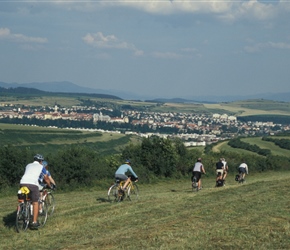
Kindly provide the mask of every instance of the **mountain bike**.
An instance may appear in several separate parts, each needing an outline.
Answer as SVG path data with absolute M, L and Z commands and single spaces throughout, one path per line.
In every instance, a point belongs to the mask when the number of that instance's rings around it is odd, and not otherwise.
M 196 176 L 193 176 L 192 179 L 192 191 L 196 191 L 197 193 L 198 189 L 198 184 Z
M 137 201 L 139 197 L 139 190 L 137 184 L 131 180 L 130 181 L 124 192 L 122 188 L 125 182 L 125 181 L 117 179 L 116 179 L 114 184 L 111 185 L 108 190 L 108 199 L 111 203 L 112 201 L 119 202 L 120 202 L 126 199 L 127 198 L 131 201 Z
M 244 184 L 242 183 L 246 182 L 245 178 L 241 177 L 243 176 L 243 173 L 240 173 L 235 176 L 235 180 L 240 184 Z
M 42 191 L 42 200 L 46 202 L 47 206 L 47 210 L 48 216 L 52 216 L 53 212 L 54 213 L 56 202 L 55 204 L 55 199 L 52 193 L 54 189 L 49 188 L 46 186 L 45 186 Z
M 18 194 L 18 203 L 16 217 L 16 222 L 15 227 L 16 225 L 16 231 L 19 233 L 27 230 L 29 226 L 30 222 L 31 224 L 33 220 L 33 205 L 31 200 L 29 196 L 25 194 Z M 48 213 L 46 201 L 44 200 L 39 199 L 39 206 L 43 207 L 42 208 L 42 210 L 38 215 L 38 221 L 40 225 L 40 228 L 44 226 L 47 220 Z

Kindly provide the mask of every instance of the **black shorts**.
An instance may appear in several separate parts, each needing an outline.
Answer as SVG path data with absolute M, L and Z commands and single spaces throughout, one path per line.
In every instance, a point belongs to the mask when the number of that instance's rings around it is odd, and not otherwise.
M 195 171 L 193 171 L 193 176 L 195 176 L 198 182 L 201 178 L 201 172 Z
M 246 168 L 241 167 L 241 168 L 238 169 L 239 173 L 246 173 Z

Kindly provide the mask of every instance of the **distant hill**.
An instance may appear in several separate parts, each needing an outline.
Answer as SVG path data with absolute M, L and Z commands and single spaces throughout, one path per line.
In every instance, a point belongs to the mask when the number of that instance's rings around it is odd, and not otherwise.
M 16 88 L 20 87 L 31 88 L 49 92 L 64 93 L 76 93 L 97 94 L 101 94 L 118 97 L 122 99 L 131 100 L 151 100 L 155 102 L 163 102 L 186 103 L 207 103 L 228 102 L 252 99 L 263 99 L 275 101 L 290 102 L 290 92 L 282 93 L 264 93 L 253 95 L 242 96 L 238 95 L 218 96 L 191 96 L 179 98 L 180 97 L 170 98 L 163 98 L 165 97 L 154 98 L 150 96 L 143 95 L 139 93 L 133 93 L 128 91 L 118 90 L 110 90 L 98 89 L 83 87 L 67 81 L 63 81 L 59 82 L 44 82 L 22 83 L 10 83 L 0 82 L 0 87 L 5 88 Z
M 7 87 L 9 88 L 4 87 L 0 87 L 0 93 L 8 93 L 15 94 L 15 93 L 19 94 L 32 95 L 40 95 L 38 94 L 47 95 L 64 95 L 79 96 L 80 94 L 84 96 L 89 96 L 101 98 L 112 99 L 117 99 L 121 100 L 121 98 L 116 96 L 106 94 L 86 93 L 77 93 L 63 92 L 59 92 L 45 91 L 34 88 L 18 87 Z

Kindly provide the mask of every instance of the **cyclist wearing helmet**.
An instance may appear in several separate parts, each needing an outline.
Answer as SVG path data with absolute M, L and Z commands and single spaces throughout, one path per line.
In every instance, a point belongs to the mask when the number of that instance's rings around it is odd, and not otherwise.
M 125 190 L 125 189 L 129 183 L 131 177 L 126 176 L 125 173 L 129 171 L 136 179 L 136 181 L 138 181 L 138 177 L 134 171 L 133 170 L 131 166 L 131 164 L 130 160 L 126 160 L 125 163 L 120 166 L 115 173 L 115 178 L 118 179 L 122 180 L 126 180 L 126 181 L 123 187 L 123 190 Z
M 45 185 L 47 184 L 45 180 L 44 179 L 44 175 L 47 175 L 50 181 L 50 187 L 55 188 L 56 186 L 56 184 L 50 173 L 48 169 L 48 165 L 47 161 L 43 161 L 42 164 L 45 170 L 45 173 L 41 172 L 40 176 L 39 177 L 40 190 L 42 190 Z
M 39 186 L 38 179 L 42 171 L 46 171 L 42 164 L 44 160 L 43 156 L 39 154 L 38 154 L 34 156 L 34 162 L 27 165 L 25 169 L 24 175 L 22 177 L 20 181 L 20 187 L 26 186 L 29 189 L 31 193 L 31 198 L 33 206 L 33 220 L 31 224 L 31 229 L 37 229 L 40 225 L 37 220 L 38 218 L 38 214 L 39 208 L 38 204 L 39 194 Z M 47 178 L 47 175 L 45 173 L 44 178 Z

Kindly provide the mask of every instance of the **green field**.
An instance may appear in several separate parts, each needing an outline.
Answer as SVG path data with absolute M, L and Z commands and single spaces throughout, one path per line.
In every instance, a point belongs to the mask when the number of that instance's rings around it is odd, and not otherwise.
M 74 130 L 67 129 L 47 128 L 41 127 L 6 124 L 0 124 L 0 146 L 4 146 L 11 145 L 19 147 L 28 147 L 32 149 L 48 153 L 53 153 L 60 149 L 60 148 L 67 147 L 74 144 L 83 145 L 92 148 L 101 153 L 115 153 L 120 152 L 121 148 L 125 145 L 131 142 L 136 142 L 140 139 L 135 136 L 130 136 L 118 133 L 109 133 L 93 132 Z
M 262 115 L 284 115 L 289 116 L 290 114 L 290 103 L 284 102 L 278 102 L 266 100 L 261 99 L 263 100 L 252 100 L 232 102 L 213 104 L 204 104 L 205 107 L 209 109 L 218 109 L 227 111 L 225 113 L 231 112 L 237 116 L 241 116 Z
M 290 150 L 280 148 L 280 147 L 276 145 L 272 142 L 264 141 L 263 142 L 262 137 L 249 137 L 247 138 L 243 138 L 240 140 L 251 144 L 255 144 L 261 148 L 263 149 L 267 149 L 271 150 L 271 154 L 273 155 L 289 157 L 290 151 Z M 212 150 L 215 152 L 219 152 L 223 151 L 234 152 L 244 154 L 252 154 L 257 155 L 256 153 L 246 150 L 238 148 L 232 148 L 232 147 L 228 145 L 228 141 L 223 141 L 214 146 Z M 290 139 L 290 137 L 282 137 L 285 138 Z
M 140 191 L 140 198 L 138 202 L 125 201 L 121 203 L 108 203 L 106 194 L 107 189 L 92 189 L 68 193 L 54 192 L 57 203 L 55 214 L 49 218 L 45 227 L 35 231 L 30 230 L 25 233 L 19 234 L 14 231 L 15 213 L 17 202 L 16 194 L 4 197 L 0 195 L 0 214 L 2 221 L 0 228 L 1 237 L 0 249 L 67 249 L 71 250 L 78 249 L 216 249 L 290 249 L 290 202 L 288 194 L 290 187 L 290 171 L 286 172 L 272 172 L 249 175 L 246 184 L 237 184 L 234 180 L 234 173 L 228 176 L 227 186 L 220 188 L 214 188 L 215 177 L 203 177 L 203 189 L 199 192 L 192 192 L 189 178 L 177 180 L 165 180 L 153 185 L 139 185 Z

